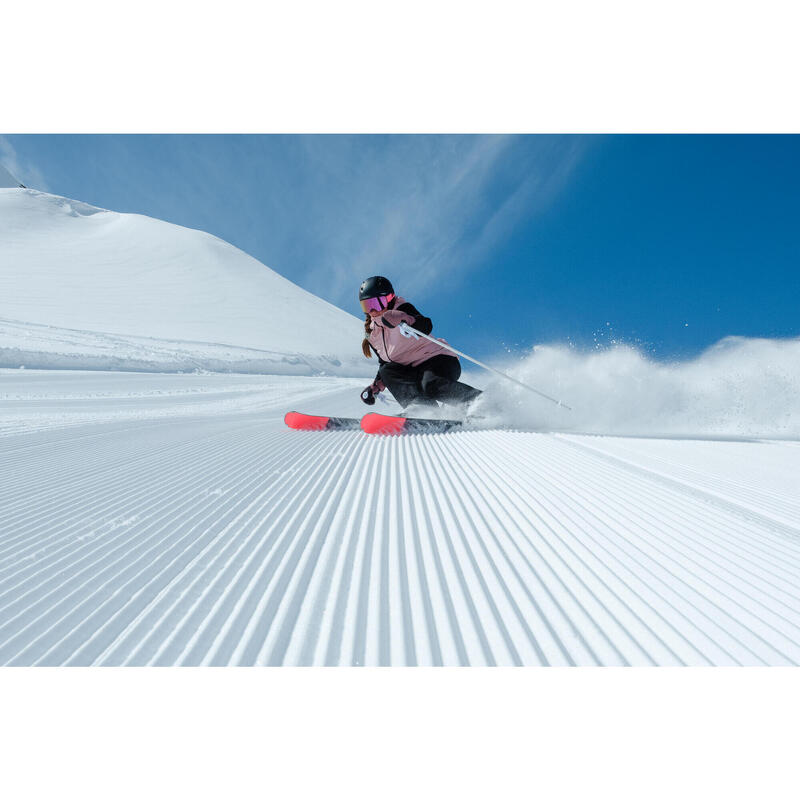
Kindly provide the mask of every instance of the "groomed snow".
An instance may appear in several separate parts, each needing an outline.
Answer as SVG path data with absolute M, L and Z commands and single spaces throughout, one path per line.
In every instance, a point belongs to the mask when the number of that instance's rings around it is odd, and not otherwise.
M 445 434 L 379 438 L 356 432 L 303 433 L 286 429 L 281 420 L 286 409 L 345 414 L 362 413 L 358 380 L 338 378 L 42 372 L 13 370 L 0 372 L 0 663 L 9 665 L 300 664 L 606 664 L 800 664 L 800 442 L 787 440 L 617 437 L 507 430 L 470 430 Z

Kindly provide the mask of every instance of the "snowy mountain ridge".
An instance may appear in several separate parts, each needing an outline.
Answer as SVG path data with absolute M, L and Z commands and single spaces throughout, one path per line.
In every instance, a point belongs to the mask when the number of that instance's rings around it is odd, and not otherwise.
M 288 281 L 244 252 L 210 234 L 139 215 L 107 211 L 82 202 L 28 189 L 2 188 L 0 198 L 0 367 L 172 370 L 197 369 L 294 374 L 368 375 L 371 371 L 360 351 L 361 321 Z

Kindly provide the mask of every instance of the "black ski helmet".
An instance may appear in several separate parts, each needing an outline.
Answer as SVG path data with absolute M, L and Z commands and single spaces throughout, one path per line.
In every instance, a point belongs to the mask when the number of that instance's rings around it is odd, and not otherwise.
M 359 300 L 363 300 L 371 298 L 378 297 L 390 294 L 394 294 L 394 290 L 391 283 L 387 278 L 380 276 L 373 276 L 365 280 L 361 285 L 359 291 Z

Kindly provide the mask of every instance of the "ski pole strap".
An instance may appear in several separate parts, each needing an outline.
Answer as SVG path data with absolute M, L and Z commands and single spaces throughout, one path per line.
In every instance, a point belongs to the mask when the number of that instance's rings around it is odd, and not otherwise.
M 521 382 L 502 372 L 477 360 L 441 341 L 419 331 L 409 328 L 404 321 L 398 325 L 403 336 L 417 338 L 421 336 L 485 369 L 494 373 L 510 381 L 567 410 L 572 411 L 571 407 L 563 403 L 559 400 L 549 396 L 531 386 Z M 413 331 L 413 333 L 408 333 L 405 331 Z

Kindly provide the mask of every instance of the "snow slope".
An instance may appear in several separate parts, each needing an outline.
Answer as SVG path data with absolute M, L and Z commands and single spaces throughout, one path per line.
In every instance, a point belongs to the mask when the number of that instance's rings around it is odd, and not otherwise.
M 785 440 L 616 437 L 506 430 L 469 430 L 447 434 L 378 438 L 355 432 L 302 433 L 286 429 L 281 420 L 286 408 L 345 414 L 359 412 L 358 379 L 5 371 L 0 376 L 0 546 L 0 664 L 444 664 L 609 665 L 800 664 L 800 442 Z
M 176 371 L 190 369 L 283 373 L 369 375 L 359 344 L 364 333 L 360 320 L 305 291 L 231 245 L 211 235 L 143 216 L 103 210 L 80 202 L 27 189 L 4 188 L 0 190 L 0 366 Z

